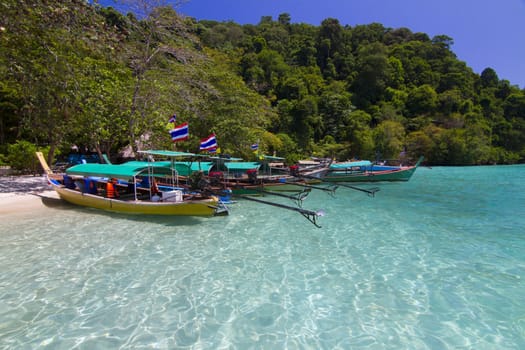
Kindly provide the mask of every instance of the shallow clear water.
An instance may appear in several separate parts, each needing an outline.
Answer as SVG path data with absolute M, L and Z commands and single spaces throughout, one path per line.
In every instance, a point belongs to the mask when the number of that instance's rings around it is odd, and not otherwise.
M 136 218 L 82 209 L 50 201 L 40 211 L 1 217 L 0 238 L 0 349 L 112 349 L 117 348 L 206 349 L 525 349 L 525 166 L 491 167 L 419 168 L 409 183 L 379 184 L 380 190 L 373 199 L 361 192 L 339 188 L 334 199 L 322 192 L 313 192 L 304 203 L 305 208 L 326 210 L 319 230 L 295 212 L 244 201 L 231 206 L 232 212 L 229 217 L 168 219 L 156 217 Z M 274 198 L 277 202 L 293 205 L 289 200 Z

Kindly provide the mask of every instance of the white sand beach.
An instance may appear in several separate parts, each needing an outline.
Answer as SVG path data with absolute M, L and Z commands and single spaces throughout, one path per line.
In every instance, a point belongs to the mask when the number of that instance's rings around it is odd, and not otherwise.
M 31 211 L 45 207 L 42 198 L 58 199 L 56 193 L 48 184 L 45 176 L 8 176 L 4 177 L 0 177 L 0 216 L 11 215 L 18 213 Z

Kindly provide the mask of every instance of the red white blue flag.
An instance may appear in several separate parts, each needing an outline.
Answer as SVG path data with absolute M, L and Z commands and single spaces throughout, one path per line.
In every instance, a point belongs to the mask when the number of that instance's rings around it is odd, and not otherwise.
M 176 121 L 176 115 L 175 113 L 170 117 L 168 122 L 173 123 L 177 122 Z
M 200 150 L 206 150 L 208 151 L 212 149 L 216 149 L 218 147 L 215 134 L 211 134 L 211 135 L 204 139 L 201 139 L 200 148 Z
M 257 151 L 259 146 L 258 143 L 255 143 L 251 145 L 251 150 L 253 151 Z
M 173 142 L 182 141 L 187 140 L 189 136 L 189 131 L 188 124 L 187 122 L 173 128 L 170 132 L 171 137 Z

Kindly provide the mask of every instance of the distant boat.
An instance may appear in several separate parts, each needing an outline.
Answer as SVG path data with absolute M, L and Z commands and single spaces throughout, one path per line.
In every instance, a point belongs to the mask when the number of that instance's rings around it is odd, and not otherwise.
M 49 182 L 60 198 L 70 203 L 81 206 L 121 213 L 134 214 L 185 216 L 211 216 L 221 214 L 227 214 L 227 210 L 216 196 L 206 196 L 199 193 L 188 193 L 182 188 L 177 186 L 177 175 L 173 167 L 167 167 L 162 164 L 133 162 L 119 165 L 107 164 L 81 164 L 68 168 L 63 175 L 53 174 L 41 153 L 36 153 L 48 177 Z M 105 189 L 107 182 L 112 179 L 117 180 L 114 185 L 119 194 L 119 198 L 108 198 Z M 164 179 L 164 182 L 170 182 L 169 186 L 159 186 L 159 192 L 154 193 L 150 186 L 140 186 L 141 182 L 151 184 L 156 179 Z M 181 152 L 172 152 L 164 155 L 175 157 L 181 155 Z
M 217 164 L 216 169 L 223 169 L 226 171 L 211 171 L 208 175 L 211 186 L 221 186 L 231 189 L 234 195 L 260 195 L 269 192 L 298 193 L 304 192 L 311 184 L 319 183 L 319 180 L 308 180 L 290 175 L 287 167 L 270 167 L 266 163 L 256 162 L 248 162 L 240 161 L 238 159 L 230 160 Z M 271 157 L 271 159 L 283 159 L 285 158 Z M 264 157 L 270 158 L 268 155 Z
M 416 164 L 412 166 L 393 166 L 373 164 L 369 161 L 354 161 L 337 163 L 333 163 L 327 166 L 314 170 L 310 170 L 307 174 L 308 177 L 316 177 L 320 179 L 324 182 L 380 182 L 409 181 L 419 165 L 423 161 L 424 157 L 420 157 Z

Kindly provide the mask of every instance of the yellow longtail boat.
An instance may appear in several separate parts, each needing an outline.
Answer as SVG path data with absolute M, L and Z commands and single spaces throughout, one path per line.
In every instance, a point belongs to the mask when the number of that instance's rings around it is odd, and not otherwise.
M 36 153 L 47 175 L 49 182 L 60 198 L 70 203 L 81 206 L 128 214 L 164 215 L 183 216 L 209 216 L 227 214 L 227 209 L 216 196 L 207 196 L 200 193 L 188 193 L 183 188 L 178 186 L 178 172 L 173 160 L 171 166 L 165 162 L 132 162 L 118 165 L 110 164 L 81 164 L 68 168 L 63 176 L 58 176 L 52 172 L 41 153 Z M 192 155 L 184 152 L 158 151 L 144 151 L 145 155 L 161 154 L 172 158 Z M 109 181 L 115 187 L 119 197 L 109 198 L 105 189 Z M 155 179 L 163 179 L 164 186 L 159 186 L 160 190 L 154 192 L 149 184 L 155 183 Z

